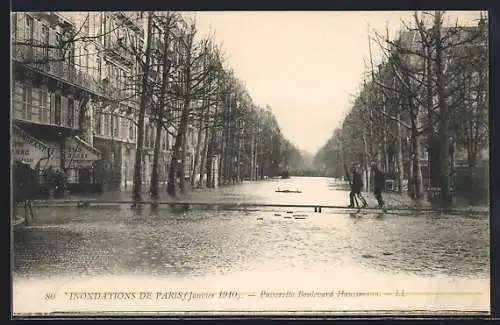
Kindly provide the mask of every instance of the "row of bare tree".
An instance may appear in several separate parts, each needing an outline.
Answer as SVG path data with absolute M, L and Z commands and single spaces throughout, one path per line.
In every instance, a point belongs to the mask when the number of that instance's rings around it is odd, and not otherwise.
M 430 188 L 440 188 L 439 202 L 445 207 L 452 204 L 452 191 L 453 155 L 458 150 L 465 150 L 471 172 L 476 165 L 479 153 L 488 147 L 488 70 L 487 21 L 482 14 L 477 26 L 469 27 L 455 25 L 447 28 L 443 23 L 444 11 L 430 12 L 414 12 L 412 25 L 406 24 L 396 40 L 390 40 L 388 36 L 375 33 L 374 39 L 383 53 L 383 60 L 375 68 L 370 49 L 369 72 L 363 83 L 361 90 L 344 122 L 316 157 L 317 161 L 333 167 L 337 176 L 343 174 L 344 164 L 355 162 L 362 163 L 366 172 L 366 185 L 370 186 L 370 162 L 376 162 L 397 179 L 400 192 L 406 174 L 408 178 L 408 190 L 410 195 L 418 200 L 424 198 L 424 190 L 421 165 L 424 150 L 428 151 Z
M 187 190 L 186 179 L 190 179 L 191 187 L 202 186 L 206 174 L 206 186 L 212 187 L 217 183 L 239 182 L 244 178 L 254 180 L 278 174 L 281 161 L 281 145 L 284 140 L 276 120 L 270 109 L 258 108 L 252 101 L 242 82 L 238 80 L 230 69 L 224 67 L 224 60 L 220 47 L 215 44 L 212 36 L 198 38 L 198 32 L 195 20 L 186 23 L 186 19 L 174 12 L 169 12 L 158 14 L 150 12 L 147 18 L 147 39 L 145 48 L 131 48 L 140 61 L 142 73 L 138 126 L 137 152 L 134 171 L 133 200 L 141 200 L 141 151 L 143 150 L 144 118 L 145 113 L 149 114 L 149 121 L 154 120 L 156 127 L 156 134 L 150 192 L 153 197 L 158 197 L 159 187 L 158 170 L 161 132 L 169 132 L 175 139 L 170 158 L 167 184 L 167 193 L 174 196 Z M 193 167 L 190 175 L 186 175 L 187 136 L 189 127 L 194 127 L 196 134 Z M 161 78 L 154 80 L 147 77 L 152 61 L 160 63 Z M 161 30 L 163 49 L 152 49 L 151 44 L 156 30 Z M 218 179 L 215 179 L 214 170 L 218 170 Z

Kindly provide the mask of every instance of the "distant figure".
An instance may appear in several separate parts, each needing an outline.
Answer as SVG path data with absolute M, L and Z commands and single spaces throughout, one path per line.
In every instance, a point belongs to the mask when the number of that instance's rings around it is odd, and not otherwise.
M 28 163 L 16 160 L 13 165 L 13 173 L 12 177 L 13 185 L 13 192 L 14 206 L 13 204 L 14 212 L 13 216 L 15 216 L 17 204 L 23 202 L 33 199 L 36 194 L 37 190 L 37 184 L 35 175 L 34 170 L 30 167 Z
M 353 208 L 354 206 L 354 201 L 356 200 L 356 206 L 359 208 L 359 205 L 357 200 L 356 199 L 356 195 L 358 197 L 363 204 L 362 208 L 364 208 L 368 205 L 366 201 L 361 194 L 361 189 L 362 191 L 363 184 L 360 172 L 359 171 L 359 166 L 357 169 L 357 166 L 353 164 L 351 168 L 351 182 L 350 201 L 350 205 L 347 207 Z
M 55 184 L 55 191 L 54 195 L 57 197 L 62 197 L 65 195 L 66 185 L 66 179 L 64 174 L 61 170 L 57 170 L 55 173 L 55 180 L 54 178 Z
M 382 191 L 384 190 L 385 186 L 385 178 L 384 174 L 383 174 L 375 163 L 372 163 L 372 169 L 374 173 L 374 195 L 377 200 L 379 209 L 384 207 L 384 202 L 382 196 Z

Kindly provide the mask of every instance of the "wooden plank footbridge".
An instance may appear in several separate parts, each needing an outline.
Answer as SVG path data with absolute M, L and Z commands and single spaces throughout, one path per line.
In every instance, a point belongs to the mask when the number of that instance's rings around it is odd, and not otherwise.
M 33 201 L 33 206 L 53 207 L 64 206 L 72 206 L 81 208 L 113 206 L 124 206 L 128 205 L 132 208 L 141 208 L 149 205 L 151 208 L 168 207 L 185 210 L 197 209 L 218 210 L 242 210 L 267 211 L 263 208 L 294 209 L 308 210 L 317 213 L 321 213 L 326 210 L 333 210 L 339 213 L 358 213 L 362 211 L 369 213 L 408 214 L 409 212 L 420 213 L 471 214 L 489 214 L 489 211 L 469 208 L 467 209 L 443 209 L 426 207 L 396 206 L 389 206 L 383 210 L 377 207 L 356 208 L 352 208 L 345 206 L 321 204 L 288 204 L 266 203 L 238 202 L 202 202 L 180 201 L 161 201 L 147 200 L 138 202 L 134 202 L 130 200 L 103 200 L 98 199 L 94 200 L 41 200 Z

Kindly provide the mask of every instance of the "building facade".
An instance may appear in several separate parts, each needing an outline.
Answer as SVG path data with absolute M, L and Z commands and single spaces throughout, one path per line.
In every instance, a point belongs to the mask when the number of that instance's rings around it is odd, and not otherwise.
M 140 84 L 144 46 L 147 38 L 146 14 L 139 12 L 62 12 L 23 12 L 12 14 L 12 119 L 13 127 L 12 158 L 28 163 L 42 172 L 49 168 L 63 171 L 70 188 L 80 189 L 82 184 L 95 183 L 103 190 L 131 189 L 137 143 L 137 114 L 139 107 Z M 145 121 L 142 177 L 145 191 L 149 188 L 156 131 L 155 123 L 150 117 L 152 107 L 148 107 Z M 170 153 L 174 143 L 174 130 L 167 132 L 163 130 L 161 137 L 159 171 L 161 184 L 166 182 L 170 160 Z M 187 141 L 187 152 L 186 175 L 191 175 L 194 159 L 195 128 L 191 125 Z M 160 27 L 155 23 L 151 43 L 153 52 L 163 51 L 163 46 Z M 152 56 L 150 76 L 153 82 L 161 79 L 162 65 L 157 56 Z
M 56 13 L 13 13 L 12 18 L 12 116 L 13 123 L 11 155 L 13 160 L 25 162 L 37 171 L 43 183 L 43 172 L 49 169 L 64 172 L 69 183 L 79 183 L 90 184 L 95 182 L 97 177 L 95 161 L 100 160 L 101 154 L 85 136 L 86 125 L 90 112 L 86 107 L 86 98 L 91 90 L 86 84 L 87 78 L 74 68 L 74 47 L 72 43 L 62 48 L 54 46 L 76 27 L 73 22 L 65 17 Z

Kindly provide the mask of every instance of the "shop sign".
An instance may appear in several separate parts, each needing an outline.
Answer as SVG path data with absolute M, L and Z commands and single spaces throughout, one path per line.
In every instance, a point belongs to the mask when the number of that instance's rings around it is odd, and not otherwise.
M 48 156 L 49 146 L 38 140 L 18 130 L 14 129 L 12 134 L 11 151 L 11 155 L 13 160 L 18 160 L 28 164 L 33 168 L 42 158 L 47 158 Z
M 84 142 L 84 141 L 77 138 L 71 138 L 67 139 L 65 149 L 65 164 L 66 168 L 87 168 L 91 167 L 94 162 L 101 159 L 101 155 L 99 151 Z

